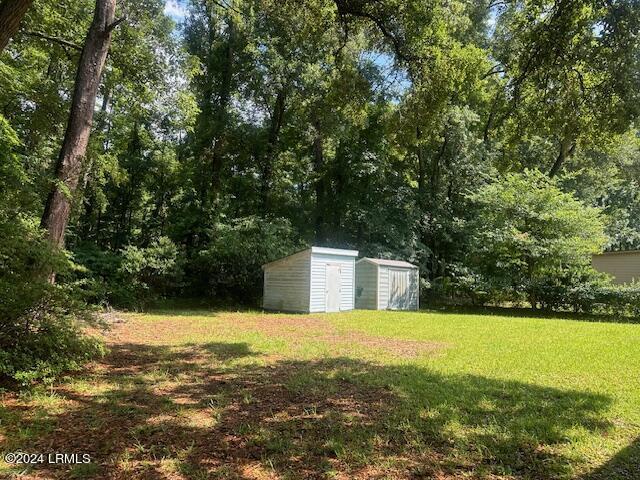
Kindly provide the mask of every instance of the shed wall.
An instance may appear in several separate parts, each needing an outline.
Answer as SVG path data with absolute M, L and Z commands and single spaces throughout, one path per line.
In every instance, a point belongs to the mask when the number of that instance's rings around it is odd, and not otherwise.
M 356 290 L 355 307 L 358 309 L 377 309 L 378 266 L 366 261 L 364 261 L 355 263 L 355 272 Z
M 378 310 L 385 310 L 388 308 L 389 290 L 389 267 L 385 266 L 378 266 Z
M 409 280 L 410 278 L 410 294 L 408 306 L 409 310 L 419 310 L 419 291 L 420 293 L 419 284 L 419 271 L 416 267 L 416 269 L 410 269 Z
M 310 251 L 305 251 L 285 259 L 281 262 L 266 266 L 264 272 L 264 289 L 263 308 L 275 310 L 309 312 L 310 274 Z
M 634 281 L 640 281 L 640 252 L 619 252 L 614 253 L 607 253 L 600 255 L 594 255 L 592 258 L 592 265 L 596 270 L 610 274 L 614 277 L 614 283 L 621 284 L 626 283 L 630 283 Z
M 310 312 L 322 312 L 326 311 L 326 264 L 339 264 L 341 268 L 340 310 L 351 310 L 354 308 L 355 272 L 355 258 L 339 255 L 311 253 L 310 294 Z

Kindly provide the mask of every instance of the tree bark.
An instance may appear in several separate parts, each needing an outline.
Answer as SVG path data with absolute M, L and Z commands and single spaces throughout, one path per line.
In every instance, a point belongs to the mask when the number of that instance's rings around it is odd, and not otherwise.
M 324 214 L 325 208 L 325 195 L 326 191 L 324 165 L 324 141 L 319 120 L 313 122 L 315 133 L 313 141 L 313 164 L 316 177 L 315 185 L 316 200 L 315 219 L 315 240 L 318 242 L 324 242 L 326 238 L 325 218 Z
M 112 28 L 119 22 L 114 22 L 116 0 L 96 0 L 95 13 L 84 44 L 77 71 L 70 113 L 61 149 L 56 164 L 55 175 L 57 180 L 48 197 L 40 225 L 47 230 L 49 240 L 56 248 L 64 247 L 64 237 L 71 210 L 72 199 L 78 184 L 87 147 L 93 119 L 97 91 L 110 44 Z
M 553 178 L 559 171 L 566 160 L 571 157 L 576 147 L 576 143 L 572 139 L 567 136 L 562 141 L 560 146 L 560 150 L 557 157 L 548 174 L 550 178 Z
M 419 202 L 420 206 L 424 206 L 425 191 L 426 189 L 425 185 L 426 175 L 426 161 L 423 147 L 420 143 L 422 139 L 422 130 L 418 125 L 416 128 L 416 140 L 417 144 L 416 148 L 416 152 L 418 163 L 418 192 Z
M 33 0 L 5 0 L 0 3 L 0 53 L 1 53 L 18 30 L 21 21 L 29 8 L 33 2 Z
M 262 163 L 262 177 L 261 192 L 262 210 L 265 215 L 269 213 L 270 207 L 270 193 L 273 174 L 273 166 L 275 159 L 278 141 L 284 118 L 286 103 L 285 105 L 286 96 L 284 90 L 280 89 L 277 94 L 270 120 L 270 126 L 267 140 L 266 149 Z

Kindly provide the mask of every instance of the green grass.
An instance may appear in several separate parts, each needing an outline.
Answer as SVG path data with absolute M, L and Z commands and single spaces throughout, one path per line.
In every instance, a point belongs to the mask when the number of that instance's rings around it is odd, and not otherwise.
M 454 313 L 357 311 L 343 314 L 301 315 L 166 310 L 148 314 L 123 315 L 128 321 L 107 334 L 112 353 L 102 363 L 48 391 L 20 397 L 5 395 L 0 410 L 0 425 L 5 451 L 49 449 L 92 454 L 91 467 L 36 468 L 41 478 L 64 478 L 72 473 L 78 478 L 132 478 L 149 475 L 172 478 L 406 478 L 411 477 L 533 479 L 572 478 L 583 480 L 640 478 L 640 325 L 547 318 Z M 17 470 L 0 462 L 0 474 Z

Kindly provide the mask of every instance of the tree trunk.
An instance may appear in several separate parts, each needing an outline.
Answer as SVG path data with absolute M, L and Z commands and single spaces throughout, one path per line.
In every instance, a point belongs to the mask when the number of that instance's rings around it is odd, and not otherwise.
M 418 189 L 419 205 L 424 206 L 425 193 L 426 167 L 426 161 L 423 147 L 421 143 L 422 137 L 422 130 L 418 125 L 416 128 L 416 140 L 417 142 L 416 151 L 418 163 Z
M 314 171 L 316 176 L 315 187 L 316 198 L 315 221 L 315 240 L 318 242 L 324 242 L 326 239 L 326 233 L 324 212 L 325 210 L 325 191 L 324 152 L 324 141 L 321 130 L 320 122 L 316 120 L 314 126 L 315 133 L 313 143 L 313 159 Z
M 116 0 L 96 0 L 95 13 L 84 44 L 77 71 L 70 113 L 61 150 L 57 160 L 55 172 L 57 181 L 49 194 L 40 226 L 47 229 L 50 242 L 56 247 L 60 248 L 64 247 L 64 237 L 70 214 L 72 199 L 78 184 L 87 147 L 93 119 L 96 97 L 101 75 L 110 44 L 112 28 L 117 24 L 114 20 Z
M 273 166 L 275 158 L 279 135 L 283 122 L 285 110 L 285 92 L 281 89 L 277 95 L 270 120 L 270 125 L 265 154 L 263 159 L 262 172 L 261 197 L 263 214 L 268 214 L 270 210 L 270 194 L 273 171 Z
M 34 0 L 5 0 L 0 3 L 0 53 L 1 53 L 18 30 L 20 23 Z
M 571 157 L 575 149 L 576 145 L 575 141 L 570 138 L 567 135 L 562 141 L 560 145 L 560 150 L 558 155 L 548 174 L 551 179 L 558 173 L 565 161 Z

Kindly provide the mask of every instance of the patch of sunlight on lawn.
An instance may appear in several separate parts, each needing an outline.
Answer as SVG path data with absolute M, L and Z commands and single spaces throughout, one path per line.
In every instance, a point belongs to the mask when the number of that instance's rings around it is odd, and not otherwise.
M 356 311 L 347 313 L 306 315 L 215 311 L 166 311 L 143 314 L 119 314 L 123 318 L 106 337 L 112 352 L 83 376 L 70 378 L 56 392 L 11 400 L 0 408 L 6 436 L 12 446 L 21 447 L 32 441 L 55 443 L 61 423 L 77 425 L 73 438 L 91 438 L 93 429 L 106 429 L 110 434 L 93 440 L 92 448 L 121 475 L 154 471 L 190 478 L 226 475 L 233 478 L 266 471 L 271 478 L 340 476 L 345 478 L 398 477 L 523 479 L 580 479 L 633 478 L 640 452 L 640 325 L 553 319 L 453 313 Z M 103 467 L 86 467 L 91 474 Z

